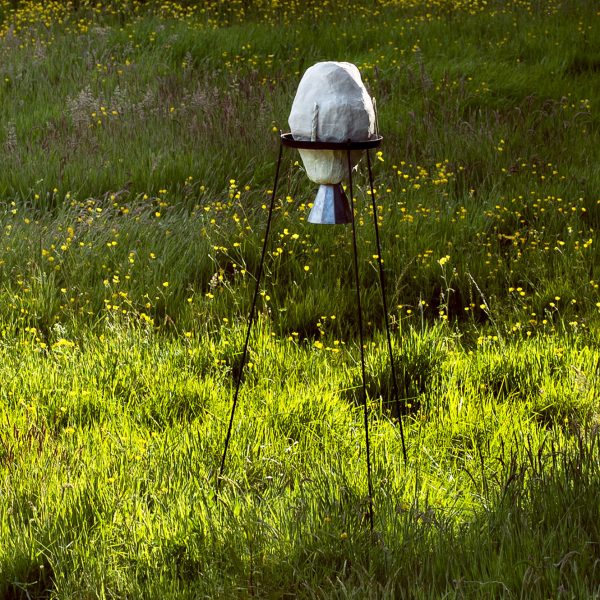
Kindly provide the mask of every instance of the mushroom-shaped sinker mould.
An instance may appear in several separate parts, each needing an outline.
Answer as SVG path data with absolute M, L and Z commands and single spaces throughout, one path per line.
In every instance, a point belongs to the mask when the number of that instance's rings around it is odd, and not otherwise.
M 296 140 L 340 143 L 370 140 L 375 132 L 375 112 L 372 100 L 363 84 L 358 68 L 351 63 L 327 61 L 315 64 L 306 71 L 301 80 L 293 103 L 289 119 L 292 136 Z M 318 223 L 346 223 L 351 221 L 348 203 L 339 184 L 348 174 L 347 152 L 343 150 L 324 150 L 298 149 L 308 177 L 321 186 L 308 221 Z M 361 152 L 356 150 L 351 153 L 352 167 L 360 160 Z M 340 216 L 326 217 L 321 210 L 337 211 Z

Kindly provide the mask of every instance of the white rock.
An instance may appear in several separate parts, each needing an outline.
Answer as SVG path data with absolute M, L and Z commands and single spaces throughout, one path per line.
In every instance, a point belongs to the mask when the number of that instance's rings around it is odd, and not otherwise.
M 295 139 L 310 140 L 313 136 L 313 116 L 317 112 L 316 136 L 318 141 L 338 142 L 367 140 L 375 131 L 375 115 L 372 101 L 362 81 L 357 67 L 351 63 L 327 61 L 315 64 L 306 71 L 301 80 L 294 100 L 289 118 L 289 125 Z
M 333 142 L 358 141 L 368 140 L 375 133 L 375 113 L 372 101 L 362 81 L 357 67 L 351 63 L 327 61 L 315 64 L 306 71 L 301 80 L 294 100 L 289 118 L 289 123 L 293 137 L 300 140 Z M 308 176 L 312 181 L 322 184 L 337 184 L 345 177 L 348 171 L 346 151 L 316 150 L 299 150 Z M 362 152 L 353 152 L 351 159 L 353 166 L 359 159 Z

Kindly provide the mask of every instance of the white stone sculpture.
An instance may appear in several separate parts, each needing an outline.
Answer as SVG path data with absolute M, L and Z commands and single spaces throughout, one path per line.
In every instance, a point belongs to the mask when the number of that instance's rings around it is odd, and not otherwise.
M 289 118 L 289 123 L 294 139 L 306 141 L 339 142 L 368 140 L 374 135 L 376 118 L 373 103 L 362 81 L 358 68 L 351 63 L 327 61 L 315 64 L 306 71 L 301 80 L 294 100 Z M 299 149 L 308 177 L 316 183 L 333 185 L 339 184 L 348 173 L 347 154 L 342 150 L 313 150 Z M 361 151 L 354 151 L 351 156 L 353 167 L 361 157 Z

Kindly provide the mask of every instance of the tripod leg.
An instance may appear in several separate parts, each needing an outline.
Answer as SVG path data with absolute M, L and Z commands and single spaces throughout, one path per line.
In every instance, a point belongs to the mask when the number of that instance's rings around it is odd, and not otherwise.
M 367 159 L 372 206 L 377 249 L 377 258 L 378 262 L 380 283 L 385 324 L 392 379 L 392 384 L 396 410 L 401 437 L 403 455 L 405 463 L 407 462 L 407 455 L 402 420 L 402 415 L 401 411 L 393 353 L 392 348 L 388 309 L 386 297 L 385 278 L 384 273 L 378 222 L 377 205 L 375 194 L 369 149 L 367 152 Z
M 352 217 L 353 261 L 354 265 L 359 331 L 359 338 L 361 361 L 362 383 L 362 391 L 364 415 L 364 421 L 366 450 L 367 472 L 369 503 L 369 519 L 371 532 L 373 531 L 374 521 L 373 499 L 371 469 L 369 430 L 365 371 L 364 338 L 359 275 L 355 219 L 354 215 L 353 202 L 352 169 L 350 148 L 347 152 L 348 173 L 350 198 L 350 205 Z
M 262 250 L 253 297 L 249 314 L 246 335 L 242 353 L 241 363 L 239 366 L 236 378 L 236 385 L 224 447 L 222 458 L 216 484 L 216 491 L 215 496 L 218 495 L 221 480 L 223 473 L 236 409 L 239 395 L 243 370 L 246 362 L 250 335 L 254 319 L 255 311 L 263 269 L 274 206 L 279 176 L 280 167 L 282 156 L 283 145 L 280 144 L 279 152 L 273 188 L 270 203 Z

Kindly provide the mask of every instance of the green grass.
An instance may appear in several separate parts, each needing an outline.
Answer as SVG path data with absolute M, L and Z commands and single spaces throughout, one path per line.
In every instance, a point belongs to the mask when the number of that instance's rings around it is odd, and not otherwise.
M 280 2 L 140 3 L 135 1 L 59 4 L 0 1 L 0 586 L 1 598 L 550 598 L 600 597 L 599 471 L 600 257 L 596 232 L 600 224 L 598 121 L 599 12 L 594 2 L 557 1 L 453 2 L 308 3 Z M 354 183 L 366 341 L 366 370 L 373 473 L 374 533 L 370 533 L 356 308 L 349 229 L 306 224 L 314 191 L 294 153 L 286 149 L 254 329 L 220 495 L 213 496 L 262 244 L 278 146 L 298 81 L 308 65 L 328 58 L 357 63 L 377 104 L 384 143 L 373 159 L 395 360 L 408 456 L 404 464 L 385 337 L 365 160 Z
M 115 327 L 101 337 L 89 335 L 76 346 L 62 345 L 45 354 L 3 349 L 3 422 L 11 422 L 2 437 L 4 478 L 2 578 L 9 596 L 28 583 L 38 595 L 48 586 L 57 597 L 146 595 L 231 595 L 380 596 L 435 597 L 444 592 L 457 597 L 554 595 L 561 585 L 576 597 L 596 594 L 598 454 L 597 369 L 600 353 L 575 341 L 541 338 L 506 347 L 490 342 L 471 354 L 444 328 L 408 334 L 406 346 L 423 344 L 405 357 L 404 371 L 421 373 L 434 340 L 437 368 L 430 385 L 413 392 L 417 409 L 405 421 L 409 461 L 404 465 L 398 432 L 373 394 L 371 417 L 375 518 L 374 538 L 369 535 L 361 411 L 344 392 L 356 384 L 358 366 L 343 353 L 332 354 L 284 340 L 269 341 L 269 326 L 261 319 L 252 345 L 254 366 L 246 378 L 219 501 L 213 499 L 214 478 L 220 458 L 231 387 L 229 372 L 232 348 L 241 345 L 243 330 L 234 327 L 209 343 L 204 336 L 172 341 L 152 332 Z M 385 355 L 381 338 L 371 351 L 368 372 L 374 378 Z M 512 368 L 499 369 L 501 359 Z

